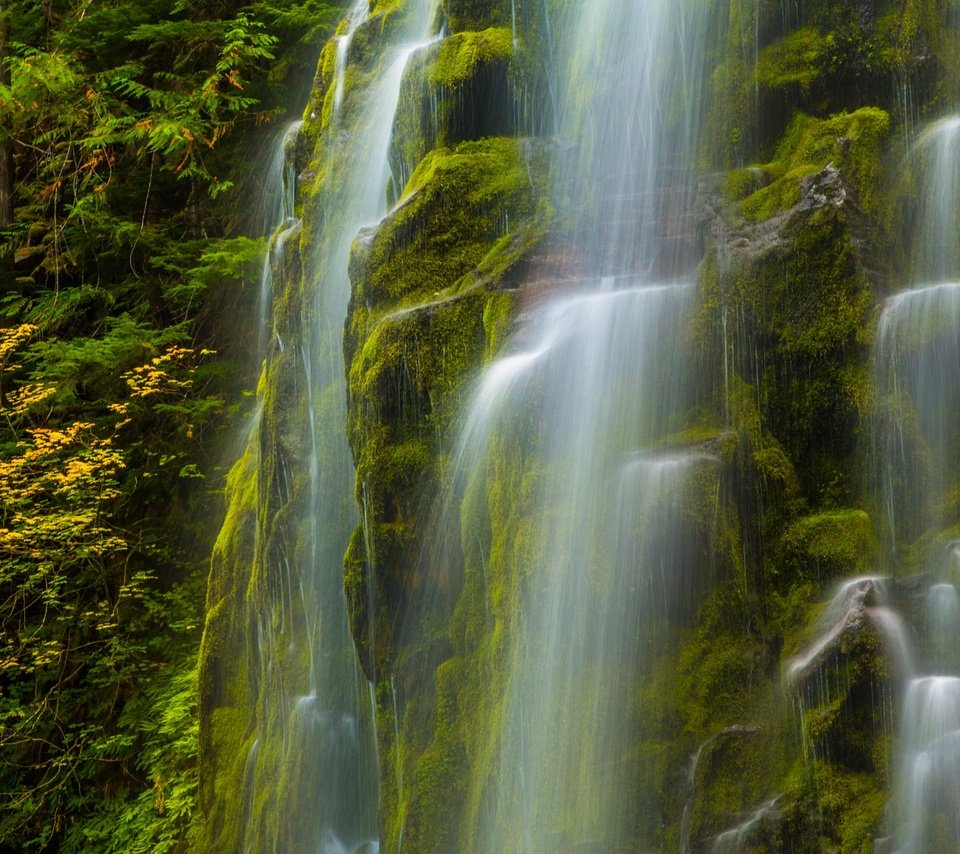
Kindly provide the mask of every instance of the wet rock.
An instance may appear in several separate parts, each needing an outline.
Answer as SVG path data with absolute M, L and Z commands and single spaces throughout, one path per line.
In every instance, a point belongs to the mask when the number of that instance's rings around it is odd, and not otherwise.
M 801 180 L 801 199 L 799 203 L 799 210 L 813 209 L 829 205 L 840 207 L 845 203 L 848 197 L 847 191 L 839 171 L 831 162 L 822 170 Z
M 714 837 L 708 850 L 715 854 L 740 854 L 740 852 L 757 850 L 774 851 L 782 850 L 782 831 L 783 815 L 778 806 L 782 796 L 778 795 L 760 805 L 749 813 L 742 814 L 733 826 Z
M 804 652 L 791 659 L 787 667 L 787 679 L 793 689 L 799 690 L 829 662 L 839 655 L 846 655 L 856 644 L 857 639 L 871 624 L 868 608 L 881 604 L 886 598 L 885 578 L 862 578 L 842 585 L 817 625 L 820 632 Z

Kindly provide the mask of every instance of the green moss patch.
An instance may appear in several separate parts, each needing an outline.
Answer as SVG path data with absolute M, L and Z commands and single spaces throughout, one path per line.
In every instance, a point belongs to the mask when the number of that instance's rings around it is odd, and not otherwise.
M 444 40 L 441 44 L 437 57 L 430 70 L 430 81 L 435 85 L 452 88 L 469 79 L 475 72 L 478 65 L 498 61 L 508 62 L 513 56 L 513 37 L 510 28 L 499 27 L 486 29 L 480 32 L 468 32 L 458 33 Z
M 861 510 L 843 509 L 816 514 L 802 518 L 793 523 L 784 535 L 784 544 L 801 577 L 812 574 L 825 581 L 833 579 L 866 574 L 873 566 L 877 550 L 872 522 L 867 513 Z
M 763 49 L 758 56 L 756 66 L 757 85 L 774 88 L 790 85 L 810 86 L 822 73 L 822 62 L 826 46 L 822 35 L 815 27 L 805 27 L 790 33 L 782 40 Z
M 379 227 L 367 246 L 357 246 L 351 268 L 355 297 L 372 309 L 430 302 L 453 288 L 468 287 L 477 282 L 482 272 L 526 252 L 543 236 L 549 212 L 544 203 L 542 158 L 534 151 L 531 159 L 516 140 L 490 139 L 432 151 L 417 168 L 407 184 L 402 203 Z
M 875 205 L 881 170 L 881 154 L 890 126 L 889 114 L 874 107 L 865 107 L 851 113 L 840 113 L 828 119 L 816 119 L 798 112 L 777 147 L 773 161 L 761 167 L 764 172 L 775 177 L 774 181 L 741 200 L 739 210 L 746 219 L 756 221 L 767 219 L 790 208 L 800 200 L 802 179 L 817 173 L 831 162 L 837 167 L 865 210 L 871 209 Z

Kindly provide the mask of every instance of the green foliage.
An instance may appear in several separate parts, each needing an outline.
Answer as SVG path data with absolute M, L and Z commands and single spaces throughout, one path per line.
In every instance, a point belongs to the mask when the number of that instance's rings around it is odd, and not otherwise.
M 194 650 L 201 620 L 197 587 L 203 576 L 160 575 L 185 562 L 157 522 L 145 518 L 138 506 L 154 489 L 174 499 L 177 481 L 200 474 L 185 448 L 182 429 L 199 429 L 219 407 L 183 408 L 193 392 L 198 357 L 188 348 L 171 346 L 149 359 L 150 339 L 108 335 L 104 347 L 120 376 L 112 397 L 90 377 L 97 402 L 81 401 L 81 378 L 96 364 L 97 342 L 88 340 L 29 342 L 39 329 L 21 324 L 0 336 L 0 385 L 4 389 L 0 494 L 0 593 L 4 615 L 0 628 L 0 769 L 4 797 L 0 840 L 17 839 L 26 851 L 56 840 L 62 850 L 89 850 L 98 822 L 150 786 L 148 773 L 168 782 L 176 809 L 156 833 L 179 836 L 186 828 L 191 789 L 174 767 L 190 765 L 193 749 L 179 754 L 166 742 L 173 726 L 151 705 L 152 701 L 175 717 L 178 711 L 166 695 L 184 693 L 184 684 L 164 688 L 163 674 L 175 657 Z M 105 835 L 97 850 L 155 850 L 152 846 L 106 848 Z M 126 478 L 136 473 L 146 484 L 138 488 Z M 68 413 L 80 409 L 89 420 L 72 420 Z M 197 416 L 193 425 L 183 425 L 185 410 Z M 154 834 L 137 822 L 131 833 Z M 94 816 L 88 827 L 79 816 Z
M 249 174 L 239 153 L 277 113 L 274 100 L 311 51 L 299 32 L 329 23 L 334 6 L 310 0 L 297 6 L 152 0 L 45 6 L 26 1 L 7 4 L 0 38 L 7 75 L 0 75 L 0 145 L 8 146 L 13 166 L 13 222 L 0 232 L 0 273 L 6 285 L 0 303 L 0 790 L 0 847 L 21 850 L 184 851 L 196 816 L 196 657 L 211 529 L 218 507 L 213 491 L 222 431 L 239 408 L 232 397 L 250 359 L 232 339 L 231 318 L 253 306 L 263 263 L 264 241 L 240 234 L 239 201 Z
M 62 851 L 91 851 L 148 854 L 181 851 L 193 841 L 195 833 L 195 803 L 198 784 L 197 759 L 198 722 L 196 665 L 194 657 L 189 653 L 178 667 L 159 669 L 144 683 L 144 688 L 127 703 L 117 718 L 118 727 L 125 731 L 138 733 L 140 743 L 132 767 L 139 785 L 127 785 L 107 801 L 90 821 L 69 825 L 60 846 Z

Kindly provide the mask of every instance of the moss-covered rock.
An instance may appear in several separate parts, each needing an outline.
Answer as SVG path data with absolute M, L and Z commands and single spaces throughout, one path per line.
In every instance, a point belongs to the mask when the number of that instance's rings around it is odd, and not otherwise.
M 228 513 L 214 551 L 207 595 L 205 628 L 200 657 L 200 734 L 199 753 L 201 810 L 209 819 L 203 826 L 201 850 L 235 849 L 242 846 L 243 806 L 236 797 L 235 791 L 222 785 L 225 780 L 241 780 L 252 733 L 251 684 L 256 675 L 249 670 L 249 657 L 237 651 L 246 651 L 249 625 L 244 610 L 247 579 L 244 573 L 237 572 L 237 567 L 252 567 L 254 560 L 258 489 L 257 467 L 259 459 L 255 443 L 231 470 L 227 485 Z
M 515 302 L 499 289 L 511 285 L 510 271 L 540 242 L 549 221 L 550 209 L 543 197 L 544 150 L 507 140 L 493 139 L 432 151 L 415 170 L 402 202 L 374 231 L 356 242 L 350 267 L 354 285 L 345 341 L 350 391 L 349 435 L 357 464 L 358 497 L 367 515 L 366 549 L 352 548 L 348 564 L 348 591 L 354 635 L 363 651 L 374 636 L 378 652 L 363 655 L 369 673 L 387 664 L 396 641 L 390 628 L 403 600 L 425 584 L 440 583 L 448 608 L 456 599 L 461 581 L 455 570 L 443 580 L 417 578 L 414 543 L 422 532 L 425 501 L 438 474 L 437 440 L 450 434 L 456 414 L 463 409 L 469 380 L 508 328 Z M 371 580 L 375 604 L 371 615 L 366 590 Z M 371 634 L 371 618 L 378 626 Z
M 397 207 L 378 228 L 356 242 L 351 263 L 351 277 L 354 282 L 353 304 L 375 315 L 386 307 L 392 310 L 439 299 L 442 294 L 466 289 L 484 281 L 498 282 L 543 238 L 550 213 L 543 187 L 546 149 L 542 146 L 502 139 L 489 139 L 430 152 L 416 168 Z M 354 349 L 352 324 L 362 315 L 354 311 L 349 319 L 348 359 Z
M 820 584 L 826 584 L 834 580 L 866 574 L 875 564 L 877 549 L 873 522 L 865 511 L 844 509 L 824 512 L 798 519 L 784 533 L 784 544 L 790 560 L 794 563 L 792 573 L 798 578 L 815 577 Z
M 434 149 L 453 146 L 464 141 L 514 135 L 520 132 L 517 103 L 520 96 L 514 86 L 520 72 L 514 61 L 513 33 L 508 28 L 491 28 L 482 31 L 457 33 L 427 48 L 411 59 L 405 76 L 391 142 L 390 160 L 400 191 L 426 154 Z
M 814 119 L 802 114 L 796 115 L 779 144 L 773 161 L 759 168 L 759 174 L 769 179 L 769 183 L 756 190 L 742 178 L 744 170 L 733 174 L 728 181 L 728 189 L 736 198 L 747 189 L 751 191 L 741 200 L 739 208 L 744 217 L 753 221 L 765 220 L 801 202 L 804 181 L 833 163 L 843 177 L 845 187 L 865 211 L 872 212 L 877 202 L 880 185 L 883 145 L 889 131 L 889 116 L 881 109 L 866 107 L 851 113 L 842 113 L 825 120 Z
M 667 613 L 638 630 L 647 658 L 630 674 L 628 718 L 637 738 L 610 776 L 653 807 L 635 818 L 631 840 L 706 851 L 721 834 L 762 815 L 744 846 L 767 851 L 864 851 L 879 823 L 884 797 L 890 711 L 892 663 L 876 626 L 867 619 L 809 664 L 817 676 L 780 683 L 791 658 L 818 641 L 826 585 L 871 570 L 878 551 L 858 469 L 862 420 L 870 405 L 869 361 L 874 308 L 899 262 L 884 181 L 895 134 L 908 120 L 949 103 L 946 69 L 956 51 L 935 0 L 867 3 L 813 0 L 797 5 L 738 2 L 719 6 L 708 58 L 709 97 L 704 163 L 726 167 L 700 221 L 708 255 L 701 269 L 699 304 L 684 345 L 698 353 L 697 402 L 662 448 L 699 448 L 707 458 L 686 504 L 692 561 L 705 569 L 685 613 Z M 574 7 L 563 0 L 446 0 L 443 12 L 452 34 L 411 58 L 393 133 L 394 207 L 383 221 L 359 234 L 350 259 L 352 297 L 343 341 L 349 388 L 347 423 L 362 519 L 345 549 L 344 582 L 353 637 L 367 675 L 376 682 L 381 768 L 381 850 L 484 852 L 479 829 L 490 810 L 508 710 L 510 642 L 519 630 L 521 592 L 540 545 L 534 516 L 548 472 L 535 450 L 537 408 L 517 414 L 514 434 L 497 438 L 467 481 L 449 455 L 475 375 L 506 346 L 518 312 L 540 295 L 522 286 L 553 219 L 548 178 L 555 145 L 508 136 L 548 128 L 554 55 L 550 25 Z M 267 561 L 296 552 L 302 515 L 287 506 L 301 494 L 311 448 L 303 390 L 302 325 L 318 307 L 307 298 L 299 258 L 284 252 L 285 285 L 276 294 L 277 347 L 262 385 L 266 438 L 248 451 L 231 480 L 229 521 L 215 557 L 201 682 L 205 721 L 201 744 L 208 850 L 235 850 L 242 832 L 236 800 L 253 745 L 251 700 L 262 677 L 252 637 L 258 618 L 276 626 L 284 583 Z M 350 137 L 350 117 L 402 27 L 410 3 L 382 0 L 352 38 L 339 111 L 334 110 L 335 45 L 324 47 L 300 145 L 302 231 L 299 250 L 304 261 L 326 250 L 326 220 L 347 162 L 330 141 Z M 267 751 L 253 815 L 267 825 L 280 798 L 297 795 L 279 750 Z M 308 666 L 299 647 L 274 650 L 271 666 L 298 679 Z M 578 841 L 560 819 L 545 837 L 553 850 L 573 850 Z M 275 733 L 285 724 L 277 710 L 259 709 L 259 725 Z M 903 562 L 918 567 L 934 534 Z M 568 273 L 577 262 L 563 256 L 555 265 Z M 916 100 L 908 109 L 897 101 L 908 90 Z M 453 498 L 435 511 L 436 494 Z
M 797 190 L 800 199 L 785 212 L 751 227 L 741 223 L 714 229 L 723 267 L 711 268 L 704 282 L 704 307 L 721 313 L 721 323 L 738 330 L 723 341 L 731 366 L 757 393 L 758 415 L 800 477 L 801 490 L 816 503 L 843 503 L 851 495 L 850 471 L 857 425 L 869 406 L 870 384 L 867 360 L 872 334 L 873 283 L 879 278 L 872 242 L 878 235 L 867 230 L 861 210 L 853 203 L 841 174 L 827 168 Z M 764 449 L 756 461 L 765 462 L 772 452 Z M 762 363 L 753 357 L 754 348 L 765 354 Z
M 444 0 L 444 9 L 452 31 L 456 33 L 467 31 L 477 31 L 490 27 L 509 27 L 511 23 L 511 0 Z

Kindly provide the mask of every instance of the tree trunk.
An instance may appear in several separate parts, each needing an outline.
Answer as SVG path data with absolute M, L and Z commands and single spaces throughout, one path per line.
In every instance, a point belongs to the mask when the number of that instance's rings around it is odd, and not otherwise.
M 13 171 L 12 140 L 4 126 L 5 120 L 0 125 L 0 228 L 8 228 L 13 223 Z M 9 86 L 11 82 L 10 70 L 8 64 L 9 15 L 8 0 L 0 0 L 0 85 Z M 13 117 L 3 117 L 6 121 Z

